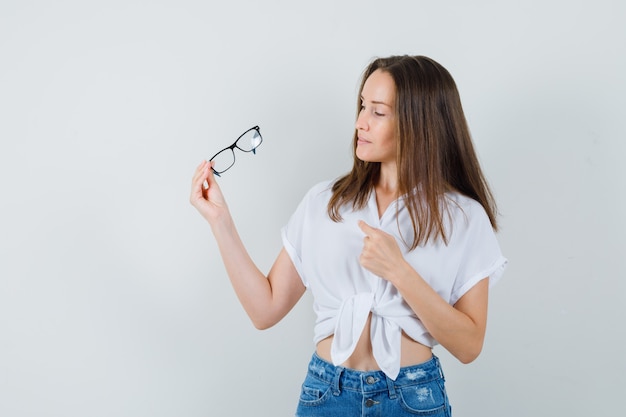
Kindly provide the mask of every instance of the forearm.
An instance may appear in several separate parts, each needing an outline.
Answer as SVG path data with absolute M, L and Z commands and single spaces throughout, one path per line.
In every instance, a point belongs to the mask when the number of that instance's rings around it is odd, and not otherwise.
M 486 323 L 486 289 L 484 289 L 485 300 L 481 299 L 483 294 L 482 288 L 476 291 L 472 298 L 472 315 L 452 306 L 431 288 L 429 284 L 409 265 L 405 263 L 399 266 L 390 280 L 398 289 L 407 303 L 413 310 L 432 336 L 436 340 L 452 354 L 463 363 L 468 363 L 474 360 L 479 354 L 483 345 Z M 480 306 L 484 302 L 484 309 Z M 480 286 L 487 284 L 481 282 Z
M 225 268 L 235 292 L 244 309 L 256 327 L 267 327 L 259 324 L 267 322 L 267 313 L 271 312 L 272 296 L 272 290 L 268 279 L 257 267 L 248 253 L 238 233 L 232 218 L 227 214 L 224 218 L 211 224 L 211 228 L 217 243 Z

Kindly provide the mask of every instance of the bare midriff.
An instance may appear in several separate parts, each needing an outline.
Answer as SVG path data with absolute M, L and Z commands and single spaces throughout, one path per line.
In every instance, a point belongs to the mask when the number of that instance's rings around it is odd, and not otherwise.
M 371 312 L 370 315 L 353 353 L 341 366 L 352 369 L 363 371 L 380 370 L 373 356 L 371 341 L 370 330 Z M 432 349 L 409 338 L 403 331 L 401 341 L 401 357 L 400 366 L 404 367 L 419 364 L 428 361 L 432 356 Z M 332 363 L 330 354 L 332 341 L 335 336 L 332 335 L 318 342 L 316 350 L 318 357 Z

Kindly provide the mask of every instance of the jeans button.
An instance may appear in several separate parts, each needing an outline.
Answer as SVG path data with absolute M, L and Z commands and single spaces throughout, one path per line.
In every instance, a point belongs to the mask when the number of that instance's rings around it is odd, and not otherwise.
M 365 402 L 365 406 L 368 407 L 372 407 L 374 405 L 380 403 L 376 401 L 371 399 L 367 399 Z
M 370 385 L 374 384 L 376 381 L 376 379 L 372 376 L 368 376 L 366 379 L 366 383 Z

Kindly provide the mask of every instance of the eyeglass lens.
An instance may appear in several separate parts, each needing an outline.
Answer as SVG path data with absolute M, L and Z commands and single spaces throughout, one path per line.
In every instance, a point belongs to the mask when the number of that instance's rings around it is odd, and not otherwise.
M 240 150 L 248 152 L 252 151 L 253 152 L 260 144 L 262 140 L 258 130 L 252 129 L 243 134 L 237 141 L 236 145 Z

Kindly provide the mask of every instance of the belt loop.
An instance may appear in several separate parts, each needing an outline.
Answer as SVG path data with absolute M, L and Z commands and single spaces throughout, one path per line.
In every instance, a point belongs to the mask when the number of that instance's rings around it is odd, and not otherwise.
M 389 376 L 385 375 L 387 383 L 387 385 L 389 392 L 389 396 L 391 400 L 395 399 L 397 395 L 396 396 L 395 384 L 394 382 Z
M 331 387 L 332 389 L 333 395 L 338 396 L 339 396 L 341 392 L 340 385 L 340 378 L 344 368 L 340 366 L 337 366 L 335 375 L 334 375 Z
M 438 357 L 433 354 L 433 358 L 435 359 L 435 362 L 442 380 L 445 381 L 445 377 Z

